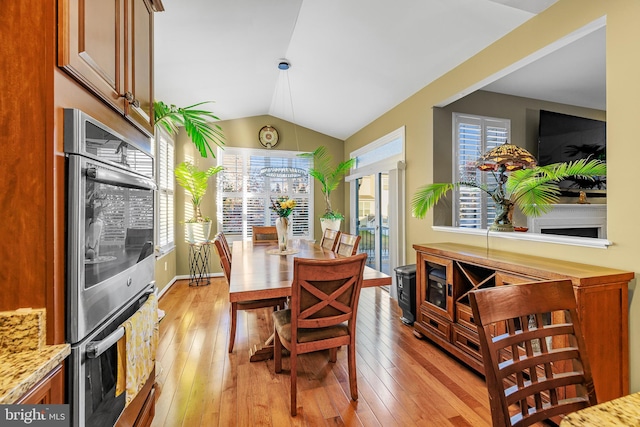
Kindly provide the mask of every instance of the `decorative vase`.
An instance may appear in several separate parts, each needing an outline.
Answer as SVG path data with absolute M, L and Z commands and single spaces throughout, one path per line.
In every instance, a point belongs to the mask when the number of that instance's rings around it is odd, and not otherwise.
M 288 247 L 289 236 L 291 224 L 288 217 L 278 217 L 275 222 L 276 229 L 278 238 L 278 248 L 280 252 L 286 251 Z

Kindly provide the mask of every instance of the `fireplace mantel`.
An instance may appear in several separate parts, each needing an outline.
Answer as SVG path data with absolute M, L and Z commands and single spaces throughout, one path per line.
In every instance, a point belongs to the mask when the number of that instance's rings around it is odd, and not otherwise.
M 556 204 L 551 211 L 538 217 L 527 217 L 527 225 L 531 233 L 542 233 L 546 230 L 561 229 L 581 229 L 588 228 L 597 230 L 597 238 L 602 239 L 607 239 L 607 208 L 606 204 Z

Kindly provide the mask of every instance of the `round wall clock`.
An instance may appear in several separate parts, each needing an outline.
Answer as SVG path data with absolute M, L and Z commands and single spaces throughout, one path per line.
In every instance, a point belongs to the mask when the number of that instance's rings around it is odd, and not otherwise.
M 270 125 L 266 125 L 260 129 L 258 137 L 259 137 L 259 143 L 266 148 L 272 148 L 276 146 L 279 140 L 278 133 L 276 129 Z

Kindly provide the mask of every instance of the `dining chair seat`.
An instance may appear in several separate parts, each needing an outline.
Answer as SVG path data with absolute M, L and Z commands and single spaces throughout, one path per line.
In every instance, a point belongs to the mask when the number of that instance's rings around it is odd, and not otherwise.
M 305 343 L 337 337 L 346 336 L 350 333 L 346 323 L 333 326 L 319 329 L 309 329 L 301 328 L 298 330 L 297 343 Z M 274 312 L 273 317 L 278 335 L 283 339 L 290 342 L 292 337 L 291 324 L 291 308 Z

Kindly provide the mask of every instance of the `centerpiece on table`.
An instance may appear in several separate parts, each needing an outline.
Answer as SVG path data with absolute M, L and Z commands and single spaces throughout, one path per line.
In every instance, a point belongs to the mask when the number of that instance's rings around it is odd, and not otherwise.
M 288 241 L 291 228 L 291 222 L 289 217 L 296 205 L 296 201 L 285 196 L 282 196 L 273 201 L 270 207 L 278 216 L 275 222 L 276 229 L 278 237 L 278 248 L 281 253 L 287 250 Z

